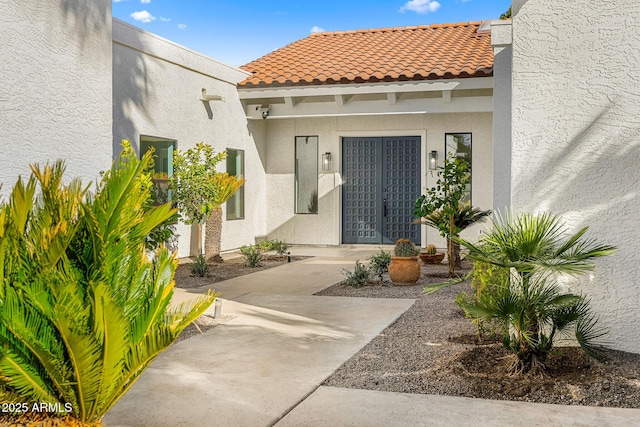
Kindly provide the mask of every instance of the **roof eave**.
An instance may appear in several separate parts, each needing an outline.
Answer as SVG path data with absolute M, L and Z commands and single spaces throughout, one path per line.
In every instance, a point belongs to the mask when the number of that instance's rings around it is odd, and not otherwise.
M 251 86 L 243 85 L 238 87 L 240 99 L 245 100 L 264 98 L 321 96 L 344 95 L 354 95 L 388 93 L 401 93 L 443 91 L 474 89 L 493 89 L 493 78 L 492 74 L 479 77 L 469 77 L 442 79 L 399 81 L 368 83 L 334 84 L 280 85 Z

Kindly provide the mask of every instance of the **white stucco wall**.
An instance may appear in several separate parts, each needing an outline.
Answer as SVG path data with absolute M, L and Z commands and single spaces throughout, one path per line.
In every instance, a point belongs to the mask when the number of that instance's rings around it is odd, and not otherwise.
M 98 172 L 110 167 L 111 158 L 111 0 L 97 0 L 88 3 L 80 0 L 28 1 L 0 0 L 0 80 L 2 87 L 0 94 L 0 142 L 2 146 L 2 166 L 0 170 L 0 182 L 4 183 L 1 193 L 8 194 L 19 174 L 28 175 L 30 163 L 66 159 L 68 177 L 79 176 L 87 183 L 98 176 Z
M 185 151 L 201 141 L 213 146 L 217 152 L 230 148 L 244 150 L 246 179 L 245 190 L 245 220 L 223 221 L 222 250 L 236 249 L 241 245 L 254 243 L 255 236 L 264 234 L 263 210 L 265 189 L 264 168 L 259 150 L 261 142 L 259 136 L 257 144 L 252 138 L 235 86 L 248 75 L 244 72 L 115 19 L 113 23 L 114 92 L 113 115 L 113 142 L 116 153 L 122 139 L 129 139 L 137 149 L 141 135 L 158 137 L 177 140 L 177 149 Z M 181 224 L 178 228 L 179 238 L 179 257 L 197 253 L 196 236 L 191 234 L 191 227 Z M 225 100 L 204 103 L 198 99 L 203 88 L 210 94 L 221 95 Z M 220 170 L 224 171 L 225 165 L 220 164 Z M 223 208 L 223 219 L 227 211 Z
M 640 158 L 640 80 L 640 41 L 637 36 L 640 25 L 640 3 L 620 0 L 605 2 L 590 0 L 559 1 L 554 0 L 515 1 L 514 5 L 513 34 L 513 105 L 512 202 L 517 211 L 551 211 L 562 214 L 573 228 L 590 225 L 589 236 L 601 242 L 616 245 L 620 250 L 613 256 L 599 261 L 596 272 L 575 287 L 590 296 L 603 322 L 611 331 L 608 338 L 616 349 L 640 352 L 640 287 L 640 254 L 638 247 L 640 240 L 640 177 L 638 166 Z
M 512 119 L 511 114 L 512 80 L 512 26 L 510 20 L 497 20 L 492 22 L 491 37 L 494 53 L 493 128 L 494 132 L 493 157 L 493 210 L 497 212 L 505 211 L 511 204 L 511 139 Z
M 474 205 L 484 209 L 492 209 L 492 113 L 446 114 L 391 115 L 263 120 L 250 123 L 261 123 L 266 129 L 267 210 L 266 221 L 267 237 L 283 239 L 290 243 L 336 245 L 341 243 L 341 210 L 340 206 L 341 162 L 341 138 L 361 136 L 421 136 L 423 140 L 423 192 L 435 183 L 437 178 L 426 171 L 426 152 L 437 150 L 440 166 L 445 156 L 445 132 L 472 132 L 473 176 L 472 188 Z M 294 215 L 294 136 L 304 136 L 315 135 L 319 136 L 318 165 L 319 215 Z M 434 229 L 424 227 L 423 244 L 434 242 L 439 248 L 447 245 Z M 321 170 L 321 153 L 332 152 L 333 171 L 328 173 Z M 476 240 L 480 229 L 475 226 L 464 233 L 465 238 Z

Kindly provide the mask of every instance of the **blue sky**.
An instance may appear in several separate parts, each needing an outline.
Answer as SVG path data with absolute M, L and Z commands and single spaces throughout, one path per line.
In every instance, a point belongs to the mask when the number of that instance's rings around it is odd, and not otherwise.
M 338 31 L 414 25 L 427 25 L 435 23 L 450 23 L 496 19 L 510 7 L 511 0 L 320 0 L 311 1 L 299 0 L 252 0 L 232 1 L 210 0 L 113 0 L 113 16 L 117 18 L 231 65 L 239 66 L 299 39 L 306 37 L 313 31 Z

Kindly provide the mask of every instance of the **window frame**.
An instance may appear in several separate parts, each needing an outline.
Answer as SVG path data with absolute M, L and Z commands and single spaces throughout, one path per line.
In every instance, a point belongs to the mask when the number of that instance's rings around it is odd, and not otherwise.
M 243 183 L 236 193 L 227 201 L 226 206 L 226 220 L 230 221 L 243 220 L 245 219 L 245 184 Z M 235 152 L 241 154 L 241 160 L 240 165 L 241 171 L 240 178 L 244 178 L 245 174 L 245 150 L 232 148 L 226 148 L 227 156 L 226 163 L 227 173 L 229 173 L 229 166 L 230 152 Z M 236 217 L 230 217 L 230 212 L 229 208 L 230 204 L 234 199 L 240 199 L 240 214 Z M 238 176 L 237 174 L 234 175 Z
M 139 158 L 141 159 L 152 146 L 157 153 L 157 147 L 153 144 L 162 143 L 168 143 L 172 146 L 171 149 L 170 160 L 167 167 L 166 176 L 161 178 L 154 176 L 159 172 L 155 172 L 157 155 L 154 155 L 154 175 L 152 176 L 152 180 L 154 187 L 166 189 L 166 202 L 173 202 L 171 191 L 168 186 L 169 180 L 173 173 L 173 163 L 174 153 L 177 149 L 178 144 L 176 139 L 141 134 L 139 138 Z M 143 143 L 148 148 L 143 151 Z M 165 173 L 163 170 L 161 173 Z
M 318 171 L 319 135 L 299 135 L 294 137 L 294 214 L 299 215 L 318 215 L 319 210 L 318 205 L 319 198 L 318 195 L 318 179 L 319 181 Z M 315 177 L 314 181 L 315 185 L 315 202 L 313 199 L 313 190 L 311 193 L 311 200 L 307 201 L 305 206 L 307 210 L 303 210 L 300 205 L 303 205 L 304 202 L 299 200 L 302 195 L 300 193 L 299 174 L 300 170 L 299 165 L 298 150 L 299 152 L 298 142 L 304 140 L 308 143 L 312 137 L 314 139 L 315 153 L 313 156 L 313 172 L 310 173 L 309 177 Z M 310 206 L 315 208 L 315 210 L 309 208 Z
M 444 147 L 445 156 L 445 160 L 449 158 L 450 153 L 454 153 L 457 158 L 465 159 L 469 168 L 469 182 L 467 192 L 466 190 L 467 196 L 463 197 L 462 201 L 472 203 L 473 191 L 472 193 L 473 167 L 473 141 L 472 132 L 447 132 L 445 135 Z M 467 157 L 465 152 L 461 152 L 464 156 L 459 156 L 459 152 L 458 148 L 461 141 L 456 141 L 456 147 L 455 151 L 450 149 L 450 145 L 448 142 L 449 137 L 457 137 L 461 135 L 464 139 L 468 139 L 468 151 L 469 155 Z M 462 140 L 462 144 L 464 145 L 466 141 Z

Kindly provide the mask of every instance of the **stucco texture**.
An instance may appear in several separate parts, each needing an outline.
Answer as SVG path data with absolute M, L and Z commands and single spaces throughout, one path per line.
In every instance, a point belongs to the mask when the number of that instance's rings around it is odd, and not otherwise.
M 614 348 L 640 353 L 640 293 L 638 286 L 640 275 L 640 256 L 638 250 L 640 235 L 640 174 L 637 169 L 640 156 L 640 75 L 636 71 L 640 66 L 640 42 L 636 34 L 640 24 L 640 3 L 620 0 L 605 2 L 590 0 L 559 2 L 555 0 L 521 1 L 514 3 L 513 36 L 513 99 L 512 204 L 516 211 L 550 211 L 562 214 L 572 228 L 591 226 L 588 236 L 620 248 L 616 255 L 600 261 L 594 274 L 570 286 L 591 296 L 604 325 L 610 328 L 609 340 Z
M 60 0 L 43 2 L 0 0 L 0 81 L 3 89 L 0 95 L 0 139 L 3 149 L 0 180 L 3 184 L 2 193 L 7 194 L 20 174 L 24 176 L 29 173 L 29 164 L 66 159 L 67 175 L 81 177 L 85 183 L 97 179 L 99 171 L 109 168 L 111 160 L 111 1 L 99 0 L 87 3 L 79 0 Z
M 260 143 L 259 130 L 255 143 L 248 128 L 244 112 L 237 93 L 235 84 L 246 77 L 246 73 L 120 21 L 114 20 L 113 49 L 114 68 L 113 139 L 114 152 L 118 152 L 121 139 L 129 139 L 137 149 L 141 135 L 177 140 L 177 149 L 185 151 L 201 141 L 213 146 L 217 152 L 230 148 L 245 151 L 245 219 L 223 221 L 222 250 L 234 249 L 255 242 L 255 236 L 264 234 L 263 208 L 265 189 L 264 168 L 259 151 Z M 182 257 L 198 253 L 197 238 L 190 226 L 181 223 L 178 227 L 179 241 L 178 255 Z M 221 95 L 224 101 L 201 102 L 199 97 L 203 88 L 210 94 Z M 226 165 L 220 164 L 219 170 L 224 171 Z M 227 215 L 223 205 L 223 219 Z

